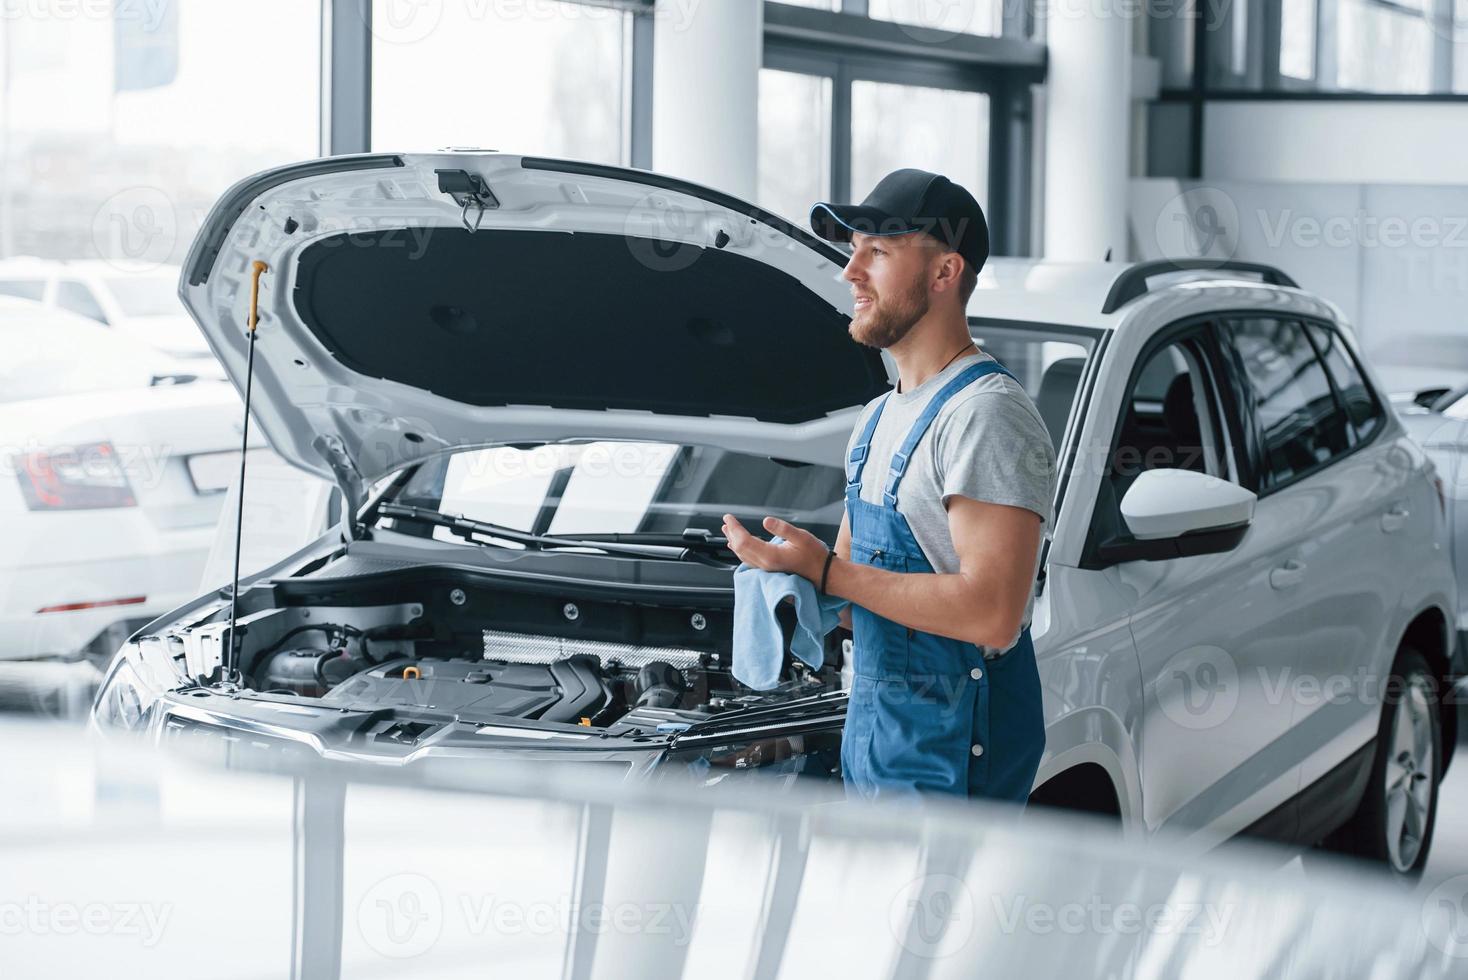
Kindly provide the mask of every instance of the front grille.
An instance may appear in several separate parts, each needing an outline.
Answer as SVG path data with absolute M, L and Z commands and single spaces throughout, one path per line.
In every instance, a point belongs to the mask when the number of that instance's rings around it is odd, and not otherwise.
M 682 671 L 697 667 L 703 655 L 699 651 L 677 648 L 653 647 L 491 630 L 483 630 L 483 659 L 528 664 L 549 664 L 580 655 L 595 656 L 604 665 L 614 661 L 627 668 L 638 669 L 652 662 L 665 662 Z

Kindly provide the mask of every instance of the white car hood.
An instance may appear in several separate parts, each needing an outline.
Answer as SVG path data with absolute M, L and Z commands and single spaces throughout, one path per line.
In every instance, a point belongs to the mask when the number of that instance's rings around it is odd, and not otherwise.
M 364 486 L 406 465 L 457 448 L 516 442 L 618 438 L 701 443 L 738 451 L 838 466 L 859 407 L 889 387 L 884 359 L 847 337 L 850 302 L 842 252 L 761 209 L 718 192 L 644 171 L 485 152 L 330 157 L 268 171 L 238 183 L 213 207 L 181 272 L 180 297 L 238 389 L 245 386 L 251 263 L 268 263 L 260 283 L 252 413 L 278 453 L 295 466 L 337 481 L 355 502 Z

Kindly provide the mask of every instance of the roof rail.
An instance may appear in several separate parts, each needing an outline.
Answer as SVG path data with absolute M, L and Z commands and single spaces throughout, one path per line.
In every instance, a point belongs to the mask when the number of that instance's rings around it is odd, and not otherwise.
M 1155 260 L 1139 263 L 1124 270 L 1114 282 L 1103 304 L 1101 312 L 1109 315 L 1130 301 L 1149 292 L 1147 282 L 1150 278 L 1171 272 L 1188 271 L 1215 271 L 1219 273 L 1218 278 L 1230 278 L 1229 273 L 1245 273 L 1259 276 L 1262 282 L 1269 285 L 1298 288 L 1298 284 L 1284 272 L 1272 266 L 1250 262 L 1201 258 Z

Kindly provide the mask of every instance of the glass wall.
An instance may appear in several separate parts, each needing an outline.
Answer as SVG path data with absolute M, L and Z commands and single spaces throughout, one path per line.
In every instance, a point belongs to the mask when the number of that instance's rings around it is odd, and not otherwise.
M 832 78 L 766 68 L 759 71 L 759 110 L 758 202 L 767 209 L 803 225 L 813 202 L 830 198 Z
M 852 153 L 851 160 L 851 187 L 856 200 L 868 193 L 885 174 L 902 167 L 914 167 L 940 173 L 969 189 L 983 208 L 988 206 L 989 96 L 979 93 L 857 80 L 852 83 L 851 104 Z
M 1445 94 L 1468 92 L 1468 1 L 1454 0 L 1242 0 L 1228 4 L 1204 4 L 1202 19 L 1206 33 L 1205 87 L 1211 92 L 1253 92 L 1361 94 Z M 1171 4 L 1163 0 L 1153 0 L 1149 9 L 1149 51 L 1162 61 L 1164 87 L 1180 91 L 1192 85 L 1194 3 Z
M 622 10 L 572 2 L 523 4 L 404 4 L 391 0 L 374 0 L 372 56 L 372 148 L 384 151 L 417 151 L 464 146 L 619 164 L 630 163 L 626 123 L 632 15 Z
M 318 154 L 320 7 L 309 0 L 257 0 L 248 5 L 222 5 L 212 0 L 175 0 L 162 4 L 13 4 L 0 17 L 0 259 L 27 256 L 43 260 L 100 260 L 136 268 L 178 264 L 213 200 L 235 180 L 268 167 Z

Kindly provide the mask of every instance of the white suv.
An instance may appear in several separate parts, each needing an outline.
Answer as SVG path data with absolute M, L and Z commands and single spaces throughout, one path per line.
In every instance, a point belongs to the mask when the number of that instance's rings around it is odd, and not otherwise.
M 743 690 L 729 674 L 732 590 L 718 516 L 778 514 L 832 539 L 842 514 L 842 450 L 860 406 L 890 384 L 890 364 L 849 340 L 845 254 L 779 217 L 721 193 L 643 171 L 493 152 L 332 158 L 269 171 L 236 185 L 214 208 L 183 270 L 182 297 L 238 386 L 246 379 L 248 297 L 260 272 L 254 414 L 274 448 L 293 465 L 336 481 L 347 504 L 342 525 L 241 587 L 237 644 L 223 667 L 229 596 L 211 593 L 146 627 L 118 653 L 94 707 L 95 721 L 222 745 L 230 752 L 292 752 L 447 771 L 506 753 L 714 783 L 761 772 L 837 780 L 844 703 L 841 636 L 832 634 L 820 671 L 792 661 L 776 691 Z M 1134 834 L 1181 830 L 1201 848 L 1242 832 L 1339 845 L 1409 874 L 1423 866 L 1453 718 L 1437 706 L 1450 675 L 1454 587 L 1432 466 L 1378 397 L 1334 308 L 1264 267 L 1076 266 L 993 259 L 971 306 L 975 337 L 1031 390 L 1061 459 L 1056 521 L 1041 570 L 1033 631 L 1046 695 L 1047 740 L 1033 801 L 1115 814 Z

